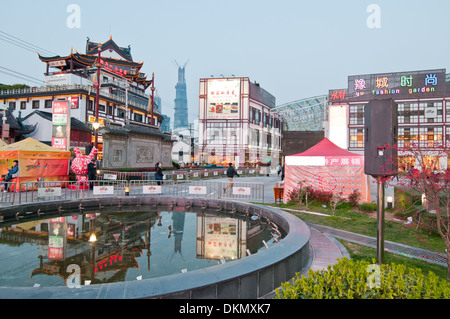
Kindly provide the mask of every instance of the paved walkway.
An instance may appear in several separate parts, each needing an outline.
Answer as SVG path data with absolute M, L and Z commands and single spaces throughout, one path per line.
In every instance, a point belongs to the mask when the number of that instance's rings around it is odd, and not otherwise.
M 388 252 L 408 257 L 417 259 L 442 266 L 447 267 L 446 254 L 436 252 L 420 248 L 397 243 L 385 241 L 385 251 Z M 307 223 L 311 227 L 313 227 L 322 233 L 328 236 L 352 242 L 374 248 L 377 248 L 376 238 L 341 230 L 335 229 L 325 226 Z

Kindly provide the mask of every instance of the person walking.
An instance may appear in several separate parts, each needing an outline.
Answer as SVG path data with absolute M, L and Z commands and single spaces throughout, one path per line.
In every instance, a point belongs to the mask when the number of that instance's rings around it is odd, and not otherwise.
M 161 185 L 163 178 L 162 164 L 161 162 L 158 162 L 155 167 L 156 167 L 155 178 L 157 181 L 157 185 Z
M 226 189 L 227 189 L 233 186 L 233 178 L 235 175 L 239 177 L 239 175 L 233 166 L 232 163 L 229 163 L 229 167 L 228 167 L 226 175 L 227 175 L 228 179 L 229 182 L 227 186 L 226 185 L 223 190 L 225 193 Z
M 91 162 L 87 165 L 89 184 L 89 189 L 93 191 L 94 183 L 93 181 L 96 180 L 96 176 L 97 170 L 96 161 L 95 159 L 91 159 Z

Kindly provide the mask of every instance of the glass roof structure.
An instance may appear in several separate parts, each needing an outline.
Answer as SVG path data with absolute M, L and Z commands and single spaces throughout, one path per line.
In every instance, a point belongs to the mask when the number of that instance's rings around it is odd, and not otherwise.
M 320 95 L 322 96 L 311 97 L 291 102 L 275 107 L 272 111 L 279 114 L 285 124 L 285 131 L 324 131 L 324 124 L 323 122 L 327 120 L 328 106 L 328 95 Z

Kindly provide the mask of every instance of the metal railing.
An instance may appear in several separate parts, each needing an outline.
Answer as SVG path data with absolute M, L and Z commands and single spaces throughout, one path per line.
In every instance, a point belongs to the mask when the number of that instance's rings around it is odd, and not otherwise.
M 225 190 L 223 189 L 228 185 L 228 181 L 185 180 L 181 181 L 167 180 L 162 181 L 148 180 L 96 180 L 80 184 L 75 181 L 23 182 L 20 183 L 20 192 L 1 192 L 0 199 L 0 206 L 7 206 L 16 204 L 33 203 L 61 200 L 80 200 L 88 198 L 99 198 L 121 196 L 159 196 L 163 195 L 183 197 L 191 197 L 217 199 L 225 199 L 258 202 L 264 202 L 264 183 L 242 182 L 233 182 L 232 186 Z M 92 189 L 89 189 L 89 183 L 92 183 Z
M 227 167 L 222 168 L 207 169 L 203 168 L 188 169 L 172 170 L 167 170 L 163 171 L 165 180 L 172 180 L 176 181 L 189 180 L 196 180 L 216 178 L 222 178 L 226 177 Z M 115 171 L 112 169 L 101 169 L 99 175 L 103 179 L 109 179 L 111 178 L 119 180 L 154 180 L 155 171 L 143 172 L 125 172 Z M 238 174 L 244 176 L 262 176 L 267 174 L 267 167 L 261 167 L 257 168 L 245 168 L 237 169 Z

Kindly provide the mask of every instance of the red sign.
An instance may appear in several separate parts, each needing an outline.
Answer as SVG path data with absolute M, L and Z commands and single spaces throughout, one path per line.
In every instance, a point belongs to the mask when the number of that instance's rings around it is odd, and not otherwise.
M 333 101 L 337 100 L 341 100 L 345 99 L 346 94 L 346 90 L 335 90 L 331 92 L 330 93 L 330 100 Z
M 57 100 L 52 103 L 53 108 L 52 131 L 52 147 L 60 149 L 68 150 L 68 143 L 70 135 L 70 127 L 69 104 L 69 100 Z M 78 107 L 78 97 L 77 99 L 77 105 Z M 73 103 L 71 97 L 71 104 Z
M 67 114 L 68 112 L 68 101 L 53 101 L 53 114 Z
M 71 105 L 71 109 L 78 109 L 79 107 L 79 98 L 77 97 L 71 97 L 70 99 Z

